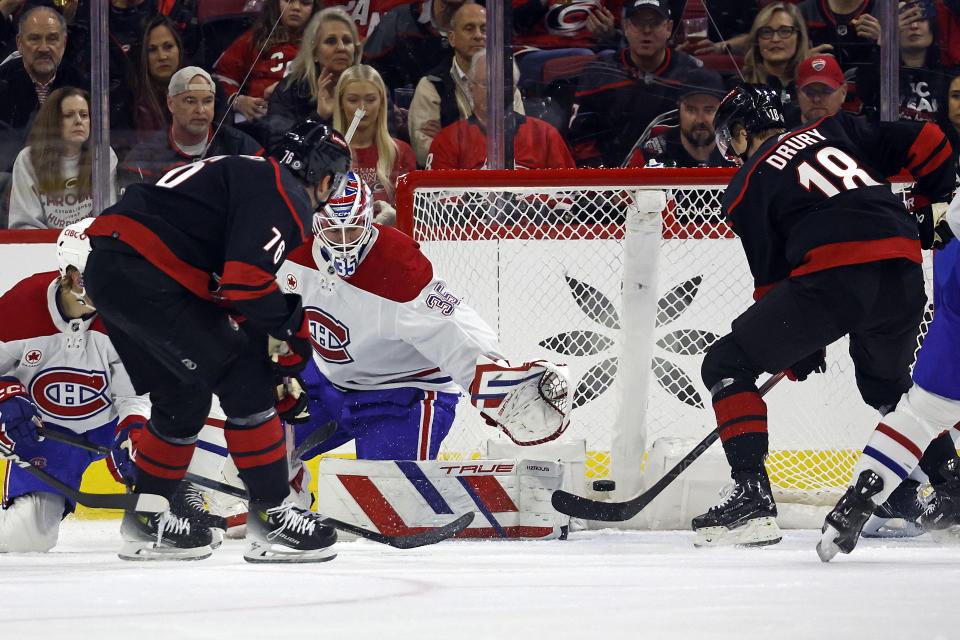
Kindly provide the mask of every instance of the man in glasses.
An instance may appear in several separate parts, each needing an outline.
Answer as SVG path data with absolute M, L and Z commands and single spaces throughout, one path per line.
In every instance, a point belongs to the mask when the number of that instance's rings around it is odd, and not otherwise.
M 839 111 L 847 95 L 847 85 L 842 71 L 836 60 L 830 56 L 816 56 L 805 59 L 798 67 L 797 74 L 798 101 L 801 112 L 802 123 L 813 122 Z

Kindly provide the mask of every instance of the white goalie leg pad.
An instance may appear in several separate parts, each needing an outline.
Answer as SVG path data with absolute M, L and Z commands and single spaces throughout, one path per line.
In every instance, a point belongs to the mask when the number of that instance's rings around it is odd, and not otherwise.
M 552 539 L 562 536 L 570 519 L 554 510 L 550 501 L 553 491 L 562 487 L 563 464 L 555 461 L 520 460 L 476 460 L 464 462 L 436 461 L 382 461 L 324 458 L 319 461 L 317 512 L 360 526 L 392 535 L 403 535 L 427 527 L 440 526 L 465 513 L 476 512 L 477 516 L 469 527 L 456 536 L 460 538 L 503 538 Z
M 559 365 L 542 360 L 524 363 L 515 367 L 505 360 L 491 359 L 482 355 L 477 360 L 475 377 L 470 386 L 471 402 L 480 409 L 486 419 L 493 422 L 515 443 L 522 446 L 529 446 L 553 440 L 559 437 L 569 425 L 569 409 L 571 399 L 569 373 L 566 365 Z
M 7 509 L 0 511 L 0 552 L 26 553 L 31 552 L 47 552 L 54 548 L 58 539 L 59 528 L 66 504 L 62 495 L 46 492 L 31 492 L 15 498 Z
M 882 477 L 884 482 L 883 490 L 872 499 L 879 504 L 885 501 L 905 476 L 911 473 L 917 466 L 924 450 L 931 440 L 960 421 L 960 402 L 933 394 L 914 384 L 901 398 L 895 410 L 885 416 L 870 437 L 862 455 L 855 466 L 853 478 L 858 478 L 861 471 L 868 468 Z

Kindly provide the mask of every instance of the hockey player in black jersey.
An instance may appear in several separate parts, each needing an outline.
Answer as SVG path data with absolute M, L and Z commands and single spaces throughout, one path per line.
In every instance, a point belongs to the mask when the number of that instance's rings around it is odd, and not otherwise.
M 274 276 L 289 252 L 309 239 L 313 214 L 342 186 L 350 166 L 349 149 L 339 133 L 309 119 L 288 131 L 272 158 L 248 156 L 216 156 L 169 172 L 154 185 L 131 185 L 118 203 L 104 211 L 88 230 L 93 247 L 84 276 L 85 282 L 138 393 L 150 393 L 153 413 L 137 444 L 135 491 L 172 496 L 187 469 L 214 392 L 227 416 L 225 440 L 250 496 L 245 559 L 254 562 L 297 562 L 331 560 L 337 532 L 319 523 L 319 516 L 288 502 L 288 466 L 283 428 L 274 408 L 274 374 L 300 372 L 312 355 L 309 333 L 299 296 L 281 294 Z M 203 558 L 210 554 L 210 531 L 165 514 L 126 513 L 121 529 L 125 542 L 119 556 L 125 560 Z M 286 343 L 285 354 L 273 363 L 268 354 L 268 336 Z
M 732 322 L 732 331 L 709 347 L 702 364 L 702 379 L 710 392 L 734 486 L 727 499 L 693 520 L 697 546 L 774 544 L 780 540 L 776 506 L 763 463 L 768 450 L 767 411 L 755 383 L 761 372 L 786 372 L 798 381 L 825 369 L 824 347 L 848 334 L 858 387 L 864 401 L 884 414 L 892 409 L 911 383 L 908 371 L 925 302 L 917 223 L 885 179 L 907 169 L 916 181 L 915 194 L 935 202 L 947 202 L 954 183 L 950 144 L 936 125 L 905 122 L 869 124 L 842 111 L 786 132 L 778 94 L 763 85 L 743 85 L 728 93 L 714 117 L 719 149 L 743 163 L 724 194 L 723 213 L 742 243 L 755 283 L 755 303 Z M 933 469 L 954 453 L 949 438 L 931 443 L 926 454 Z

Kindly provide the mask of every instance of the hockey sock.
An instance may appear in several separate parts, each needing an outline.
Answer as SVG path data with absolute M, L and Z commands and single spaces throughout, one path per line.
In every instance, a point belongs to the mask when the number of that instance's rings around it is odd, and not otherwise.
M 139 493 L 153 493 L 168 497 L 172 496 L 185 474 L 192 458 L 197 438 L 174 438 L 162 436 L 156 432 L 152 422 L 148 421 L 137 443 L 135 458 L 137 473 L 134 489 Z
M 267 421 L 250 424 L 243 424 L 244 420 L 229 420 L 225 426 L 225 435 L 228 449 L 237 467 L 241 479 L 247 487 L 252 502 L 269 506 L 280 505 L 289 494 L 289 471 L 286 453 L 286 440 L 282 424 L 278 416 L 274 414 Z
M 948 460 L 957 457 L 957 453 L 955 448 L 954 443 L 949 431 L 945 431 L 931 441 L 925 450 L 919 462 L 920 468 L 926 473 L 929 478 L 931 483 L 940 483 L 945 482 L 949 479 L 944 477 L 940 471 L 943 464 Z
M 714 397 L 713 406 L 720 431 L 720 436 L 727 459 L 733 473 L 742 472 L 761 472 L 764 467 L 764 460 L 768 451 L 767 407 L 753 384 L 738 381 L 720 390 Z

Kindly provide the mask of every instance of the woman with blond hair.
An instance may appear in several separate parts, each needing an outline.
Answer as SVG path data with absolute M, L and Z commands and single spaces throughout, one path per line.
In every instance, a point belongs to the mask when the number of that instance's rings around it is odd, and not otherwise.
M 90 121 L 89 94 L 84 90 L 72 87 L 63 87 L 51 93 L 39 111 L 27 139 L 27 146 L 19 153 L 14 164 L 10 200 L 9 225 L 10 229 L 30 229 L 63 228 L 93 214 L 92 188 L 92 155 L 90 141 Z M 110 149 L 110 184 L 106 205 L 112 205 L 116 201 L 115 184 L 117 157 Z
M 761 9 L 754 21 L 749 34 L 749 48 L 745 54 L 744 77 L 747 82 L 765 84 L 779 91 L 788 128 L 800 124 L 801 118 L 796 96 L 795 76 L 798 65 L 810 55 L 808 37 L 804 20 L 794 4 L 782 2 L 775 2 Z
M 395 199 L 397 178 L 401 175 L 416 169 L 416 159 L 410 146 L 406 143 L 391 137 L 387 127 L 387 110 L 386 87 L 380 75 L 373 67 L 366 65 L 356 65 L 347 69 L 341 74 L 334 93 L 333 128 L 344 133 L 350 126 L 358 108 L 363 107 L 365 112 L 349 144 L 354 157 L 353 171 L 359 174 L 372 191 L 375 201 L 376 221 L 382 224 L 394 224 L 395 212 L 392 205 Z
M 342 7 L 328 7 L 316 13 L 305 28 L 300 50 L 290 66 L 290 72 L 280 83 L 270 97 L 266 117 L 261 123 L 266 132 L 262 137 L 269 149 L 293 124 L 311 115 L 317 115 L 322 121 L 330 123 L 333 111 L 333 93 L 339 79 L 344 70 L 360 61 L 362 48 L 356 25 Z

